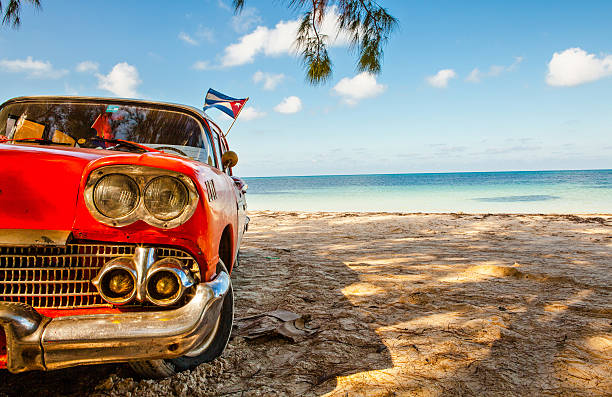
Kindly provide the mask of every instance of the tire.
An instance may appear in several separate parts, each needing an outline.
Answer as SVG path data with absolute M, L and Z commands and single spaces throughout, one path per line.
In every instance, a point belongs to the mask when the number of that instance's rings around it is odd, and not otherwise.
M 232 271 L 238 267 L 240 263 L 240 250 L 238 250 L 233 267 L 232 266 Z
M 200 354 L 192 357 L 186 355 L 173 359 L 162 359 L 130 362 L 129 364 L 134 371 L 144 378 L 155 379 L 167 378 L 173 376 L 182 371 L 193 369 L 203 363 L 210 362 L 221 355 L 229 341 L 233 325 L 234 311 L 234 302 L 232 285 L 230 281 L 230 286 L 222 304 L 220 315 L 220 320 L 215 334 L 208 348 Z M 221 259 L 217 267 L 217 274 L 222 270 L 227 272 L 226 268 Z

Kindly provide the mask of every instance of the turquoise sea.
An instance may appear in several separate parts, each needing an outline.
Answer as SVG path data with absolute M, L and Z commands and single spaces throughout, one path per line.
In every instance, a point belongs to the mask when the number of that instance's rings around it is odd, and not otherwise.
M 537 171 L 397 174 L 266 177 L 244 178 L 249 186 L 247 197 L 249 210 L 324 211 L 438 212 L 493 213 L 564 213 L 585 214 L 589 213 L 612 214 L 612 170 L 581 170 L 577 171 Z

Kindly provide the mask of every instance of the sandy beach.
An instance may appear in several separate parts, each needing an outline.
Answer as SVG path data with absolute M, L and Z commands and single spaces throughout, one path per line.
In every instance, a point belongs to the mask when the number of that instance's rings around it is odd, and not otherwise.
M 77 368 L 48 373 L 4 374 L 0 386 L 0 395 L 73 395 L 148 396 L 167 395 L 188 396 L 329 395 L 333 396 L 358 395 L 386 396 L 397 395 L 436 396 L 463 395 L 509 396 L 554 395 L 612 395 L 612 215 L 502 215 L 260 212 L 251 213 L 251 225 L 241 249 L 240 264 L 233 274 L 237 320 L 280 309 L 303 315 L 307 336 L 295 342 L 274 334 L 256 339 L 235 336 L 221 359 L 170 379 L 159 381 L 133 379 L 130 371 L 119 365 Z

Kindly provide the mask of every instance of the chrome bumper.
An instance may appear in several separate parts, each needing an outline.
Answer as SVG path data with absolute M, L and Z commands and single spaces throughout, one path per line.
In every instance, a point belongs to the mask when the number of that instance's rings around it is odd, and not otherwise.
M 7 367 L 11 372 L 16 373 L 32 370 L 50 370 L 85 364 L 92 364 L 178 357 L 197 349 L 206 342 L 211 332 L 215 330 L 224 297 L 230 287 L 230 278 L 226 272 L 221 272 L 213 281 L 196 286 L 196 293 L 189 303 L 179 309 L 168 311 L 72 316 L 51 319 L 41 315 L 28 305 L 17 303 L 0 302 L 0 324 L 4 329 L 6 335 L 8 356 Z

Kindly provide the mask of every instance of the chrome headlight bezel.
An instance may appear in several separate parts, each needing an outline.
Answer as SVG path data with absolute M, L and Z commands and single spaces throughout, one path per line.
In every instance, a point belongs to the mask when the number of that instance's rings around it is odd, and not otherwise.
M 90 173 L 84 191 L 84 199 L 86 206 L 93 217 L 98 221 L 104 224 L 115 227 L 120 227 L 129 225 L 139 220 L 142 220 L 152 226 L 164 229 L 170 229 L 178 226 L 189 220 L 195 211 L 199 200 L 199 196 L 194 183 L 190 178 L 179 172 L 152 167 L 132 165 L 113 165 L 99 168 Z M 135 209 L 127 215 L 117 218 L 111 218 L 106 216 L 99 212 L 94 203 L 93 197 L 95 187 L 100 179 L 111 174 L 123 174 L 135 181 L 139 188 L 139 193 L 138 202 Z M 167 176 L 175 178 L 182 182 L 188 192 L 188 201 L 182 212 L 175 218 L 168 220 L 162 220 L 157 218 L 149 212 L 144 204 L 143 196 L 146 186 L 154 179 L 161 176 Z

